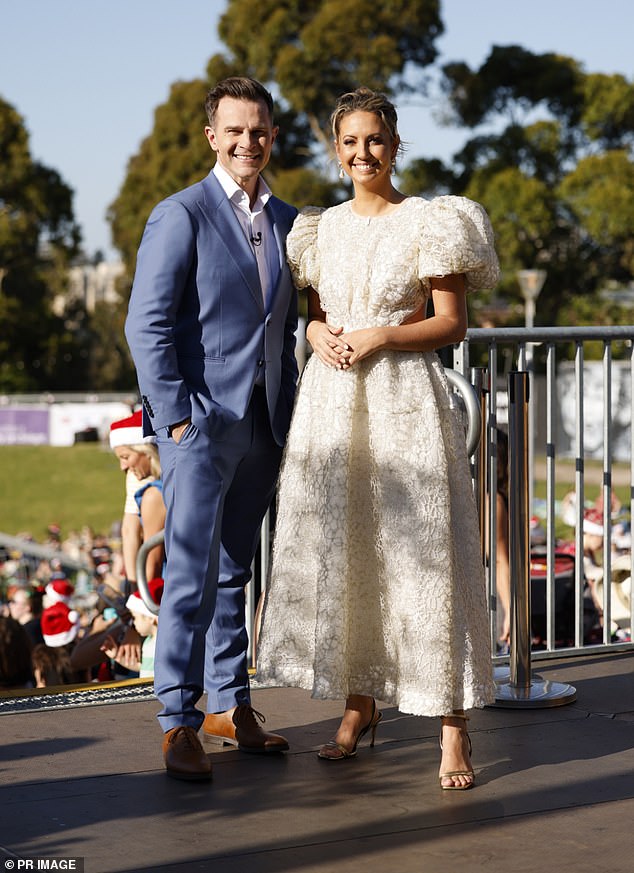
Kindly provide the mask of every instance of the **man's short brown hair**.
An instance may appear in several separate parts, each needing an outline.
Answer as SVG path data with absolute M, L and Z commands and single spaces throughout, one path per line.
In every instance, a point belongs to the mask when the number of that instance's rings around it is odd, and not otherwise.
M 215 116 L 220 100 L 224 97 L 265 103 L 271 120 L 273 124 L 273 98 L 269 91 L 258 81 L 249 77 L 230 77 L 221 81 L 212 89 L 208 92 L 205 102 L 205 109 L 210 127 L 214 126 Z

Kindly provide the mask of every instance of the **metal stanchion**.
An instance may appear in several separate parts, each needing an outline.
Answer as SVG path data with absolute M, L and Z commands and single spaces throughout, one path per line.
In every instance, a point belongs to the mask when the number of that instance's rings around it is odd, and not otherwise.
M 467 430 L 466 435 L 467 453 L 469 457 L 473 455 L 480 439 L 481 425 L 480 405 L 479 400 L 471 383 L 458 371 L 450 368 L 445 368 L 445 373 L 450 386 L 459 393 L 462 404 L 467 417 Z
M 137 554 L 136 563 L 137 586 L 142 599 L 145 605 L 151 613 L 158 616 L 159 612 L 159 605 L 155 603 L 150 593 L 146 576 L 146 562 L 147 556 L 152 549 L 157 546 L 163 544 L 164 540 L 164 530 L 161 530 L 142 543 Z
M 496 697 L 494 706 L 524 708 L 551 707 L 572 703 L 576 698 L 576 689 L 570 685 L 549 681 L 531 673 L 531 629 L 529 491 L 528 462 L 528 422 L 529 376 L 527 372 L 511 372 L 508 377 L 509 405 L 509 520 L 511 594 L 510 631 L 510 681 L 496 681 Z
M 483 563 L 487 560 L 486 534 L 487 492 L 487 410 L 486 397 L 488 389 L 486 381 L 487 373 L 484 367 L 472 367 L 471 372 L 471 381 L 480 405 L 480 414 L 481 422 L 479 443 L 473 457 L 473 476 L 475 484 L 475 493 L 478 507 L 480 527 L 481 550 Z

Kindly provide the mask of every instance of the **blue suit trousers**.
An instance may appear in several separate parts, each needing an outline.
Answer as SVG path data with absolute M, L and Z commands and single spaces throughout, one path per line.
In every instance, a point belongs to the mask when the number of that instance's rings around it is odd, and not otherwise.
M 213 439 L 190 424 L 178 444 L 163 432 L 157 435 L 164 483 L 163 491 L 167 509 L 165 532 L 166 560 L 165 587 L 161 605 L 155 659 L 155 691 L 162 705 L 159 720 L 164 731 L 183 724 L 199 729 L 205 716 L 196 705 L 206 689 L 208 712 L 220 712 L 250 701 L 247 656 L 248 639 L 245 624 L 245 587 L 251 576 L 251 566 L 257 545 L 262 520 L 273 497 L 282 451 L 272 436 L 264 389 L 256 387 L 245 417 L 234 425 L 222 440 Z

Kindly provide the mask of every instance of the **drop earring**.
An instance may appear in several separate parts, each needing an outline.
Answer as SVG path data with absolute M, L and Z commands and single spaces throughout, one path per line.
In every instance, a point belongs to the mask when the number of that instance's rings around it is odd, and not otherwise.
M 392 158 L 391 163 L 391 174 L 394 175 L 396 171 L 395 169 L 396 165 L 396 161 L 395 158 Z
M 345 173 L 343 169 L 343 166 L 341 161 L 338 162 L 339 170 L 339 179 L 343 180 L 345 177 Z

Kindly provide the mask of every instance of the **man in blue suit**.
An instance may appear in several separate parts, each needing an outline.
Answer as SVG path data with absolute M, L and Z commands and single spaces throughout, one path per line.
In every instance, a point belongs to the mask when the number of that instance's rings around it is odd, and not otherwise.
M 263 518 L 272 498 L 294 399 L 297 371 L 294 349 L 297 320 L 296 297 L 284 255 L 284 243 L 297 211 L 273 196 L 260 174 L 267 164 L 277 132 L 273 122 L 273 100 L 268 91 L 252 78 L 226 78 L 207 94 L 205 135 L 216 156 L 215 169 L 202 181 L 164 200 L 151 212 L 140 247 L 125 332 L 137 370 L 147 432 L 155 432 L 161 460 L 167 515 L 165 531 L 167 563 L 155 658 L 155 689 L 163 708 L 158 717 L 164 731 L 163 752 L 168 775 L 184 779 L 211 779 L 211 765 L 198 737 L 198 730 L 219 742 L 227 741 L 248 752 L 279 752 L 289 748 L 285 738 L 262 730 L 263 716 L 251 708 L 247 667 L 244 593 Z M 195 705 L 207 690 L 207 718 Z

